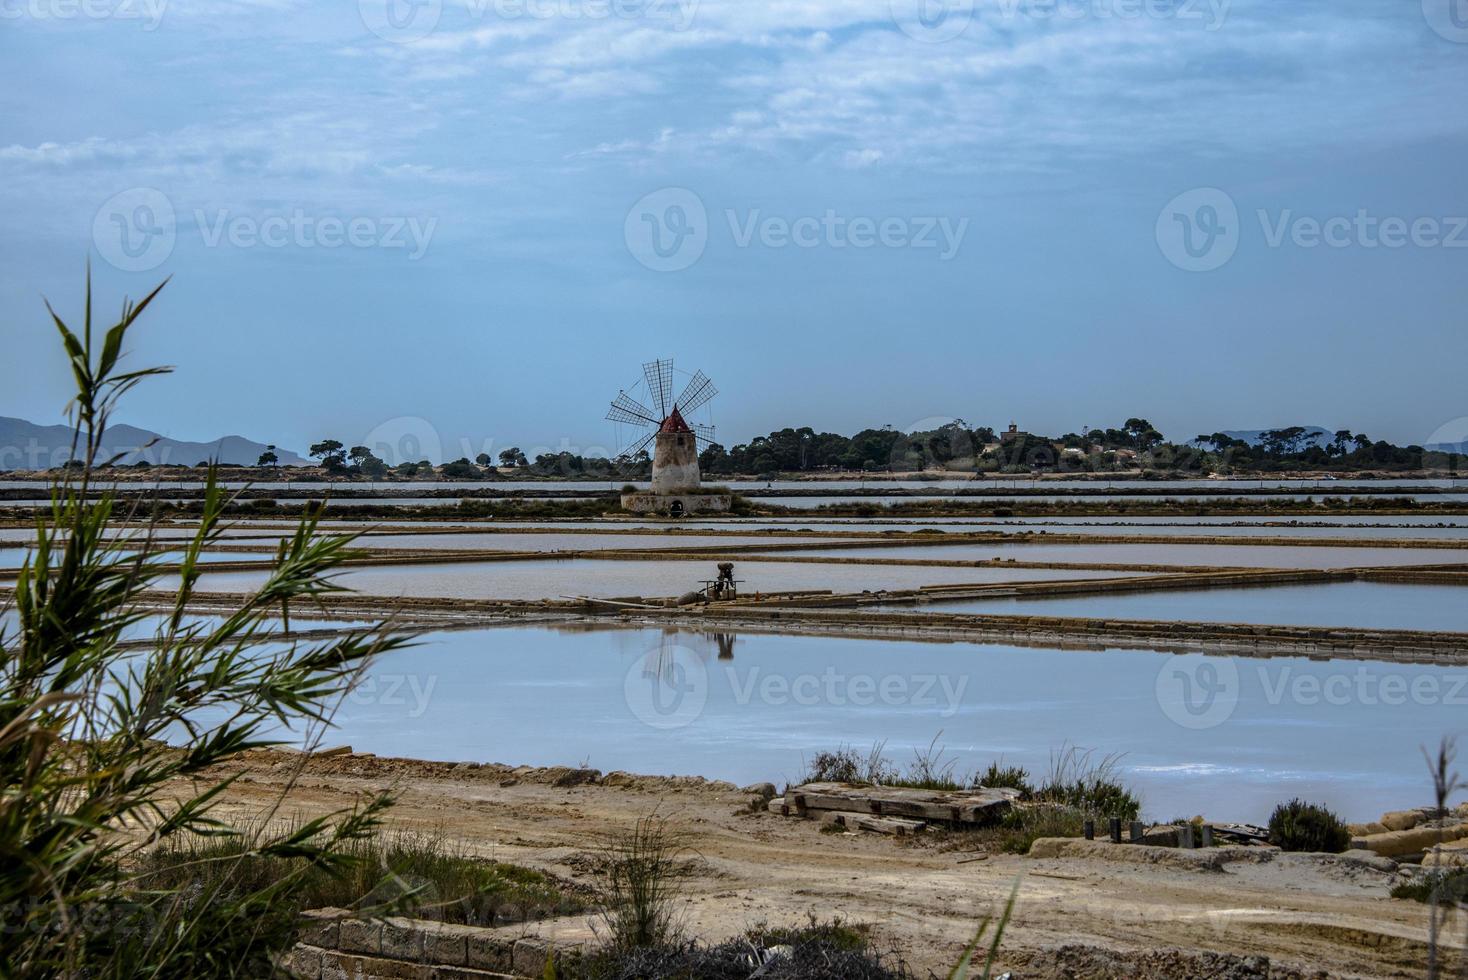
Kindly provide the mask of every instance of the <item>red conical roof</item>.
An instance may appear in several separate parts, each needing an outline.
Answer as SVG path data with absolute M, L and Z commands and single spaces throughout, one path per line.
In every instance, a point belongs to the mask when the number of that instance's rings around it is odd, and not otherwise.
M 687 433 L 692 431 L 682 417 L 678 408 L 675 404 L 673 409 L 661 424 L 659 431 L 663 433 Z

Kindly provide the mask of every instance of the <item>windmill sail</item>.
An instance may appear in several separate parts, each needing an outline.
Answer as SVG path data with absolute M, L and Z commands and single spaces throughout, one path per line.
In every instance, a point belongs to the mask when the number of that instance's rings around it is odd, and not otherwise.
M 700 370 L 690 380 L 676 402 L 677 407 L 686 415 L 705 404 L 717 394 L 717 390 L 709 378 Z
M 654 416 L 654 412 L 622 391 L 612 402 L 606 417 L 609 420 L 639 425 L 660 425 L 660 419 Z
M 631 446 L 622 454 L 628 457 L 635 457 L 644 450 L 652 443 L 658 433 L 654 431 L 645 434 Z
M 650 361 L 643 365 L 644 376 L 648 386 L 650 399 L 656 409 L 659 420 L 666 418 L 672 407 L 671 398 L 672 380 L 672 359 Z
M 714 443 L 715 429 L 714 425 L 699 424 L 695 424 L 690 427 L 694 430 L 700 448 L 705 448 Z

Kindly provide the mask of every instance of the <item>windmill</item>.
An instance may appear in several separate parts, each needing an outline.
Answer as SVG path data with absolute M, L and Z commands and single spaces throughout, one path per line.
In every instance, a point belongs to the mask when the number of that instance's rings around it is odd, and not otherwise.
M 623 389 L 611 403 L 606 418 L 612 421 L 647 429 L 622 451 L 621 455 L 634 456 L 646 449 L 661 431 L 692 431 L 697 447 L 700 451 L 713 443 L 714 425 L 687 422 L 690 415 L 710 402 L 717 393 L 717 389 L 701 369 L 689 379 L 676 399 L 671 395 L 674 384 L 673 359 L 661 359 L 645 363 L 643 367 L 643 379 L 637 387 L 646 386 L 646 398 L 653 406 L 645 405 Z
M 633 389 L 646 388 L 646 404 L 624 389 L 611 401 L 606 419 L 644 429 L 621 454 L 633 457 L 653 444 L 652 492 L 623 494 L 623 508 L 641 513 L 666 512 L 676 517 L 697 510 L 727 511 L 731 497 L 727 494 L 700 494 L 699 452 L 713 442 L 714 428 L 711 424 L 689 423 L 688 416 L 709 404 L 718 390 L 701 370 L 694 373 L 674 398 L 674 371 L 672 359 L 659 359 L 643 364 L 643 378 Z

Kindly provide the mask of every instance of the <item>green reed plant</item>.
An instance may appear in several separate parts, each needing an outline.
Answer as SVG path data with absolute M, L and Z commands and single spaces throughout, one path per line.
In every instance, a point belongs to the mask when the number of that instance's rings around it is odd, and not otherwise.
M 6 604 L 13 607 L 17 625 L 0 635 L 0 921 L 0 976 L 164 977 L 268 975 L 290 936 L 263 926 L 309 868 L 340 875 L 354 864 L 350 845 L 375 833 L 390 799 L 384 794 L 363 798 L 356 807 L 271 832 L 268 818 L 252 828 L 234 824 L 219 806 L 244 751 L 277 743 L 287 727 L 317 739 L 340 700 L 371 656 L 403 646 L 407 638 L 381 626 L 310 644 L 282 641 L 270 622 L 292 606 L 338 590 L 331 577 L 350 553 L 351 537 L 319 536 L 315 518 L 306 518 L 280 546 L 267 580 L 215 625 L 189 615 L 205 549 L 221 539 L 228 499 L 211 466 L 197 529 L 177 560 L 176 580 L 164 584 L 161 559 L 149 556 L 152 524 L 129 536 L 114 535 L 123 512 L 110 492 L 95 487 L 108 421 L 122 396 L 168 367 L 123 368 L 124 343 L 163 285 L 95 331 L 89 274 L 81 328 L 75 331 L 47 305 L 74 380 L 72 457 L 37 523 L 34 543 Z M 179 835 L 214 837 L 234 844 L 226 852 L 189 857 L 167 883 L 150 887 L 136 877 L 142 856 Z M 210 886 L 227 876 L 204 874 L 210 864 L 256 860 L 291 863 L 289 872 L 229 890 Z M 121 641 L 154 616 L 159 620 L 145 649 Z

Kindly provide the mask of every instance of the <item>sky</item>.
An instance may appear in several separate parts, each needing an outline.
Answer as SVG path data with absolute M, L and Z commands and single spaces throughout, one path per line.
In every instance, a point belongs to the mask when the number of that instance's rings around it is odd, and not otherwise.
M 129 363 L 176 366 L 128 396 L 119 419 L 188 440 L 235 434 L 300 450 L 323 437 L 439 459 L 507 448 L 606 452 L 630 438 L 603 419 L 607 402 L 657 356 L 709 374 L 721 390 L 708 415 L 726 445 L 790 424 L 849 433 L 868 426 L 930 427 L 947 419 L 1057 433 L 1144 416 L 1171 437 L 1293 424 L 1346 428 L 1406 444 L 1462 431 L 1468 411 L 1468 0 L 317 0 L 0 0 L 0 414 L 56 423 L 69 394 L 67 370 L 41 300 L 79 318 L 88 261 L 103 310 L 172 278 L 134 332 Z

